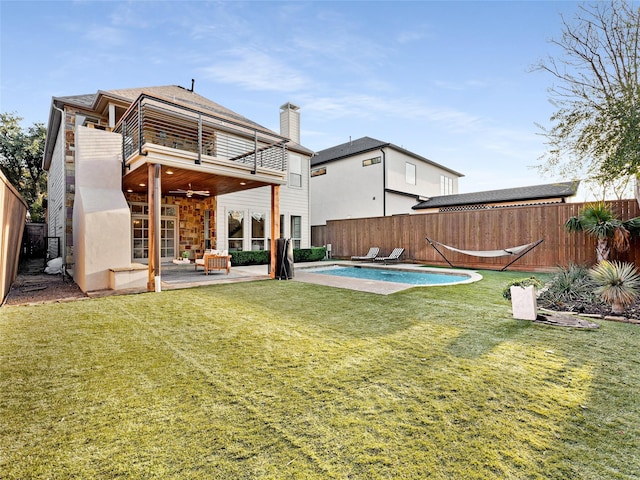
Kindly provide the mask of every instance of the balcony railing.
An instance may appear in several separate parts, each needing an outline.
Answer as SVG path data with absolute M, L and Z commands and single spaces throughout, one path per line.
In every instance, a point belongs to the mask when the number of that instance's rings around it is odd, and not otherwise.
M 287 139 L 264 130 L 260 130 L 229 119 L 206 113 L 154 97 L 143 94 L 130 107 L 116 126 L 115 131 L 121 134 L 123 139 L 122 149 L 124 165 L 133 157 L 145 154 L 145 145 L 152 144 L 197 154 L 196 164 L 215 162 L 217 160 L 231 161 L 249 165 L 254 173 L 260 168 L 284 172 L 287 168 Z

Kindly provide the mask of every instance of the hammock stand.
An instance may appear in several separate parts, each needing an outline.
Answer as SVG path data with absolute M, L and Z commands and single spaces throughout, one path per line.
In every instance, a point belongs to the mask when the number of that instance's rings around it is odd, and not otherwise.
M 441 243 L 431 239 L 429 237 L 425 237 L 426 239 L 436 251 L 448 263 L 450 267 L 455 268 L 454 266 L 437 247 L 436 244 L 452 251 L 471 256 L 484 257 L 517 256 L 502 268 L 499 271 L 503 271 L 519 259 L 532 250 L 545 240 L 541 239 L 535 242 L 515 247 L 498 250 L 472 251 L 458 249 Z

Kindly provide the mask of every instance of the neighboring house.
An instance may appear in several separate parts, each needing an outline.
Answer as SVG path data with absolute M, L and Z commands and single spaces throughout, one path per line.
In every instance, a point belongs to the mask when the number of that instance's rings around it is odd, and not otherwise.
M 385 216 L 412 213 L 412 207 L 420 200 L 438 195 L 452 194 L 458 192 L 458 180 L 462 174 L 395 145 L 368 137 L 365 137 L 320 151 L 311 160 L 311 226 L 325 225 L 328 220 Z
M 544 204 L 569 203 L 570 198 L 575 196 L 580 182 L 576 181 L 557 183 L 478 192 L 434 197 L 419 203 L 411 208 L 422 213 L 433 213 L 453 211 L 463 211 Z
M 52 98 L 43 165 L 48 172 L 48 214 L 49 236 L 60 238 L 65 265 L 83 291 L 132 286 L 126 276 L 139 287 L 138 269 L 145 269 L 147 289 L 157 289 L 161 261 L 171 261 L 187 250 L 192 259 L 206 248 L 225 250 L 270 249 L 275 263 L 275 240 L 281 236 L 293 237 L 296 247 L 308 247 L 310 243 L 308 173 L 312 152 L 299 144 L 299 113 L 296 105 L 286 104 L 281 107 L 281 127 L 287 129 L 278 134 L 188 89 L 176 86 L 97 91 L 93 94 Z M 116 276 L 125 278 L 120 284 Z

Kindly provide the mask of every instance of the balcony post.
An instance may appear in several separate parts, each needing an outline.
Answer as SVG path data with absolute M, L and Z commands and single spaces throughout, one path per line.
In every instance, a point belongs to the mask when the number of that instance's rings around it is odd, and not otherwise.
M 138 101 L 138 141 L 139 155 L 143 155 L 142 149 L 144 137 L 143 132 L 143 126 L 142 103 L 142 97 L 140 97 Z
M 126 170 L 126 137 L 127 133 L 126 126 L 127 128 L 126 119 L 123 119 L 122 124 L 122 170 L 123 184 L 124 182 L 124 177 Z
M 202 115 L 200 112 L 198 115 L 198 157 L 196 161 L 196 164 L 201 164 L 202 148 Z
M 252 172 L 250 173 L 255 174 L 256 174 L 257 170 L 257 166 L 258 146 L 258 139 L 257 130 L 254 130 L 254 167 Z

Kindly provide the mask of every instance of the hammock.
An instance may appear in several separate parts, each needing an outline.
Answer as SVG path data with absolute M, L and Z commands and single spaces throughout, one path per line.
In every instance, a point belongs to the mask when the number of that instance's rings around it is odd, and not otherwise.
M 464 250 L 449 246 L 426 237 L 426 239 L 431 245 L 445 260 L 452 268 L 453 266 L 449 260 L 445 256 L 436 246 L 436 244 L 449 250 L 471 256 L 490 258 L 506 256 L 517 256 L 513 260 L 503 267 L 501 271 L 505 270 L 509 266 L 544 241 L 543 239 L 527 244 L 514 247 L 496 250 L 484 250 L 480 251 Z

